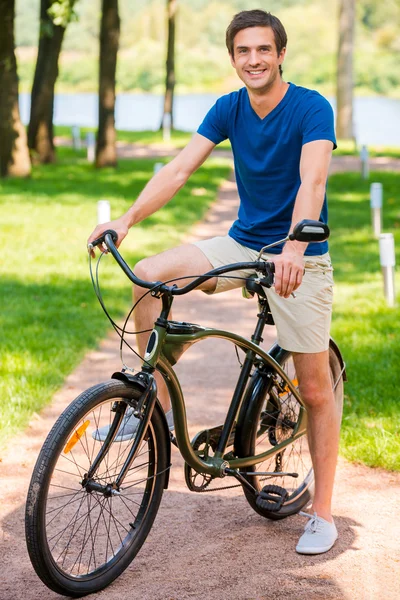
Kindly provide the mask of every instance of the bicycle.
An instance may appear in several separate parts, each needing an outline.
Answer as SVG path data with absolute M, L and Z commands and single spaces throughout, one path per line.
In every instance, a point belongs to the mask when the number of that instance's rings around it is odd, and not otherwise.
M 169 479 L 171 441 L 178 447 L 185 461 L 185 480 L 189 489 L 196 492 L 210 491 L 213 480 L 229 477 L 242 487 L 248 503 L 259 515 L 276 521 L 297 513 L 311 501 L 313 490 L 313 470 L 306 442 L 307 414 L 299 393 L 291 353 L 274 344 L 268 352 L 260 347 L 264 326 L 273 322 L 264 288 L 273 285 L 273 264 L 262 260 L 262 253 L 272 245 L 263 248 L 256 262 L 229 265 L 212 270 L 180 288 L 170 282 L 148 282 L 138 279 L 117 250 L 115 232 L 107 231 L 95 244 L 103 243 L 130 280 L 145 288 L 162 302 L 160 314 L 149 337 L 141 371 L 135 374 L 123 369 L 106 382 L 92 387 L 77 397 L 61 415 L 50 432 L 37 459 L 28 492 L 26 511 L 26 537 L 30 559 L 37 574 L 50 589 L 69 596 L 81 596 L 98 591 L 111 583 L 127 568 L 142 546 L 151 528 Z M 226 339 L 246 353 L 224 424 L 198 433 L 193 440 L 189 440 L 183 394 L 173 366 L 188 347 L 205 339 L 214 337 Z M 251 269 L 256 275 L 246 279 L 246 295 L 258 297 L 259 311 L 251 341 L 234 333 L 167 319 L 174 297 L 188 293 L 205 280 L 240 269 Z M 337 345 L 331 339 L 329 356 L 332 382 L 338 411 L 341 415 L 343 400 L 343 383 L 346 379 L 345 365 Z M 328 227 L 316 221 L 302 221 L 287 238 L 302 241 L 322 241 L 330 235 Z M 171 400 L 176 434 L 170 433 L 164 413 L 158 401 L 154 372 L 156 368 L 161 372 L 167 385 Z M 134 437 L 129 442 L 115 441 L 131 411 L 140 421 Z M 108 428 L 106 438 L 101 442 L 97 433 L 106 424 Z

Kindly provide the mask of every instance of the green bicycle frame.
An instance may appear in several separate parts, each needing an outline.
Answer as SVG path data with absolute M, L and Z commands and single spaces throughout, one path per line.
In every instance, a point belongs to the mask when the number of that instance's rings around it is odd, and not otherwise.
M 223 330 L 208 328 L 190 324 L 183 324 L 188 328 L 194 329 L 189 333 L 168 332 L 164 325 L 156 324 L 150 337 L 143 366 L 145 370 L 159 369 L 164 378 L 170 395 L 174 418 L 175 434 L 178 447 L 185 461 L 196 471 L 218 477 L 224 477 L 226 468 L 239 469 L 252 466 L 281 451 L 294 440 L 305 434 L 307 421 L 306 411 L 298 392 L 286 373 L 272 356 L 253 342 L 239 335 Z M 245 351 L 247 357 L 254 363 L 257 357 L 265 364 L 271 367 L 271 371 L 279 374 L 302 407 L 297 424 L 292 436 L 287 440 L 282 441 L 271 449 L 257 455 L 243 458 L 225 459 L 222 452 L 217 452 L 205 461 L 199 458 L 193 450 L 188 434 L 186 411 L 183 394 L 178 378 L 172 366 L 187 347 L 201 340 L 214 337 L 230 341 Z M 246 381 L 242 385 L 240 402 L 235 412 L 237 415 L 243 398 Z M 221 437 L 229 426 L 226 418 Z M 167 322 L 171 325 L 175 322 Z

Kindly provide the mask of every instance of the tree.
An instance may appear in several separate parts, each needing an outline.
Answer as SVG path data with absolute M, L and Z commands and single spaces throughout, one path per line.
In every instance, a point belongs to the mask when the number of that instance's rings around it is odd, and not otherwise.
M 99 94 L 99 123 L 96 148 L 96 167 L 113 166 L 117 165 L 116 144 L 115 117 L 115 105 L 116 95 L 115 91 L 116 81 L 116 69 L 120 30 L 120 21 L 118 9 L 118 0 L 102 0 L 102 12 L 100 36 Z
M 55 85 L 58 75 L 58 62 L 64 36 L 67 25 L 74 15 L 73 8 L 76 0 L 41 0 L 40 15 L 40 29 L 38 54 L 31 97 L 31 103 L 30 120 L 28 130 L 28 144 L 30 149 L 41 163 L 50 163 L 55 161 L 55 152 L 53 126 L 54 96 Z
M 178 4 L 178 0 L 167 0 L 167 14 L 168 26 L 167 47 L 166 70 L 166 88 L 164 102 L 163 117 L 161 127 L 162 128 L 166 113 L 171 115 L 171 130 L 173 127 L 173 105 L 174 89 L 176 81 L 175 78 L 175 31 L 176 15 Z
M 14 48 L 14 35 L 15 0 L 0 0 L 0 177 L 8 176 L 23 177 L 30 176 L 31 166 L 27 144 L 26 133 L 20 119 L 18 99 L 18 83 L 17 66 Z
M 336 126 L 338 138 L 345 139 L 354 139 L 353 118 L 353 59 L 355 16 L 355 0 L 341 0 L 339 12 L 339 34 L 337 64 L 337 113 Z

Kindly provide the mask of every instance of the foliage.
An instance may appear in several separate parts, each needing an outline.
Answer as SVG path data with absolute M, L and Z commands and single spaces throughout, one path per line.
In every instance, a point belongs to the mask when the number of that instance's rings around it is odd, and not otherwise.
M 342 432 L 342 453 L 349 459 L 362 462 L 368 465 L 400 470 L 400 406 L 398 401 L 400 348 L 398 341 L 398 325 L 400 318 L 400 307 L 388 308 L 384 299 L 382 277 L 379 261 L 379 246 L 372 234 L 369 198 L 369 182 L 361 180 L 359 173 L 332 175 L 329 181 L 330 226 L 331 230 L 330 250 L 335 270 L 336 289 L 332 333 L 342 350 L 347 367 L 348 382 L 345 386 L 345 402 Z M 394 232 L 398 265 L 400 261 L 400 203 L 398 192 L 400 181 L 400 173 L 373 172 L 369 181 L 382 182 L 384 191 L 384 231 Z M 398 271 L 396 277 L 397 290 L 400 290 L 400 279 Z
M 186 0 L 180 3 L 177 18 L 177 92 L 199 90 L 227 91 L 240 85 L 229 63 L 225 46 L 225 29 L 234 13 L 240 10 L 254 8 L 254 0 Z M 285 78 L 298 84 L 317 88 L 325 94 L 333 94 L 335 83 L 337 32 L 337 1 L 328 3 L 323 0 L 272 0 L 267 7 L 282 20 L 288 32 L 288 52 L 284 67 Z M 120 0 L 121 26 L 121 46 L 118 69 L 118 89 L 126 91 L 138 90 L 161 92 L 164 79 L 166 35 L 165 0 Z M 400 0 L 358 0 L 357 5 L 355 68 L 356 89 L 364 93 L 397 94 L 400 86 L 400 71 L 397 67 L 400 57 Z M 73 88 L 83 91 L 94 91 L 97 87 L 97 71 L 100 0 L 79 0 L 75 7 L 80 21 L 72 23 L 67 29 L 59 79 L 61 89 Z M 25 0 L 23 12 L 19 6 L 22 0 L 17 0 L 17 45 L 36 45 L 35 6 L 38 15 L 39 0 Z M 30 85 L 26 68 L 21 80 L 25 89 Z M 58 0 L 61 5 L 71 0 Z
M 77 21 L 78 19 L 77 13 L 75 12 L 74 7 L 76 0 L 54 0 L 49 9 L 48 13 L 51 18 L 53 22 L 56 26 L 61 26 L 65 29 L 70 21 Z
M 105 334 L 108 322 L 96 300 L 90 283 L 85 243 L 96 222 L 96 203 L 101 198 L 107 198 L 111 204 L 114 217 L 126 210 L 152 175 L 154 160 L 121 161 L 118 170 L 106 169 L 95 171 L 84 158 L 84 151 L 77 155 L 71 150 L 60 148 L 58 165 L 35 166 L 30 181 L 6 180 L 0 184 L 3 256 L 0 295 L 3 300 L 0 320 L 0 440 L 4 440 L 29 421 L 32 415 L 43 407 L 89 348 L 93 348 Z M 216 160 L 207 162 L 167 206 L 137 227 L 124 243 L 123 250 L 128 262 L 134 264 L 144 256 L 177 244 L 192 223 L 200 219 L 215 197 L 217 188 L 229 171 L 228 163 Z M 120 317 L 126 312 L 131 296 L 131 284 L 111 260 L 102 261 L 101 285 L 107 306 L 114 317 Z

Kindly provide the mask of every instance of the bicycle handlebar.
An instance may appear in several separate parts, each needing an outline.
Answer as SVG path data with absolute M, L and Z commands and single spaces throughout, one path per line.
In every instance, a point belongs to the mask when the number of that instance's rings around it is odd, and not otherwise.
M 190 283 L 180 288 L 175 285 L 169 286 L 160 281 L 150 282 L 142 280 L 135 275 L 123 258 L 115 245 L 118 238 L 117 233 L 113 230 L 106 230 L 102 235 L 91 243 L 91 248 L 104 243 L 120 267 L 126 275 L 134 284 L 147 289 L 157 289 L 161 292 L 168 292 L 175 296 L 183 295 L 191 291 L 207 280 L 224 274 L 229 272 L 246 269 L 250 269 L 261 272 L 266 278 L 262 283 L 270 288 L 273 282 L 274 263 L 263 261 L 246 262 L 236 263 L 221 267 L 216 268 L 202 275 L 197 277 Z

